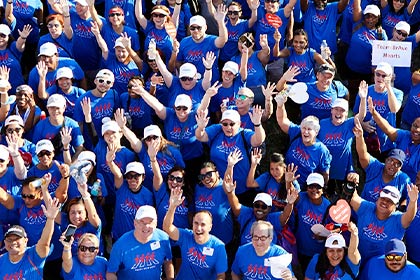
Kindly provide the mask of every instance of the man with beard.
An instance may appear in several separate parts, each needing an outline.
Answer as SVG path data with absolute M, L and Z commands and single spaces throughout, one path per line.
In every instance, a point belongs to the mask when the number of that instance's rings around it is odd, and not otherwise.
M 308 35 L 309 46 L 318 52 L 321 53 L 320 47 L 323 39 L 324 41 L 325 39 L 333 55 L 337 52 L 336 25 L 340 16 L 339 14 L 344 11 L 350 0 L 342 0 L 329 4 L 327 0 L 314 0 L 313 2 L 308 0 L 300 0 L 302 13 L 303 11 L 304 29 Z
M 224 243 L 216 237 L 210 234 L 212 226 L 212 217 L 209 211 L 197 211 L 193 217 L 193 225 L 192 230 L 178 228 L 173 224 L 175 211 L 178 206 L 182 204 L 185 198 L 182 195 L 182 189 L 177 187 L 171 190 L 170 202 L 169 207 L 163 222 L 163 228 L 172 240 L 176 241 L 176 245 L 180 245 L 181 251 L 182 263 L 179 272 L 175 279 L 212 279 L 221 280 L 225 279 L 225 273 L 227 270 L 227 257 Z
M 380 279 L 384 280 L 393 279 L 419 279 L 420 275 L 420 269 L 415 266 L 414 264 L 407 260 L 407 253 L 405 244 L 401 240 L 397 239 L 391 239 L 385 246 L 384 251 L 385 255 L 371 259 L 367 264 L 365 268 L 361 277 L 362 280 L 367 280 Z

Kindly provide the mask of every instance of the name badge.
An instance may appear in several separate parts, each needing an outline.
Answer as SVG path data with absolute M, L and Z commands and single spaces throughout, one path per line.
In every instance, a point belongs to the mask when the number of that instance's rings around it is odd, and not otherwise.
M 214 248 L 204 247 L 203 249 L 203 253 L 204 255 L 213 256 L 214 250 Z
M 156 241 L 150 244 L 151 250 L 154 250 L 152 251 L 159 249 L 160 247 L 160 241 Z

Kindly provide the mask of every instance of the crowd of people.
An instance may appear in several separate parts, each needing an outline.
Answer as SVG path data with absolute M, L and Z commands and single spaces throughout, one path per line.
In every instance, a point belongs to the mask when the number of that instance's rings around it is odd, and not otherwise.
M 162 0 L 152 1 L 130 0 L 115 1 L 105 0 L 4 0 L 0 9 L 0 248 L 1 279 L 221 279 L 326 279 L 420 279 L 420 246 L 416 239 L 420 224 L 419 195 L 420 171 L 420 60 L 412 59 L 412 65 L 394 67 L 387 61 L 372 64 L 373 41 L 407 42 L 413 51 L 400 54 L 412 58 L 420 42 L 420 9 L 417 0 L 341 0 L 329 3 L 325 0 Z M 352 215 L 348 221 L 337 221 L 331 210 L 344 204 Z M 283 150 L 269 137 L 274 133 L 284 135 L 288 142 Z

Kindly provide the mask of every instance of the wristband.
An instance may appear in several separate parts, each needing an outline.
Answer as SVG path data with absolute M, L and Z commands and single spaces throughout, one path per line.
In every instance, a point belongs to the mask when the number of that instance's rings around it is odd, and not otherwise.
M 69 151 L 69 148 L 65 149 L 67 148 L 63 148 L 63 151 Z
M 156 87 L 156 84 L 152 82 L 151 81 L 150 85 Z
M 254 124 L 254 127 L 260 127 L 261 126 L 261 122 L 260 124 Z
M 12 4 L 13 2 L 14 1 L 9 1 L 11 2 L 7 1 L 7 4 Z
M 20 155 L 20 153 L 19 153 L 15 155 L 11 155 L 13 159 L 14 158 L 21 156 Z
M 183 2 L 179 3 L 176 2 L 175 4 L 177 5 L 181 5 L 182 3 Z
M 63 252 L 71 252 L 71 249 L 64 249 Z
M 61 178 L 63 179 L 69 179 L 70 175 L 67 176 L 63 177 Z
M 150 160 L 150 162 L 156 162 L 156 160 Z
M 28 38 L 26 37 L 20 37 L 21 39 L 26 40 Z
M 211 71 L 213 69 L 211 68 L 205 68 L 205 70 Z
M 92 197 L 91 196 L 90 194 L 85 195 L 87 196 L 82 196 L 83 201 L 84 200 L 86 200 Z

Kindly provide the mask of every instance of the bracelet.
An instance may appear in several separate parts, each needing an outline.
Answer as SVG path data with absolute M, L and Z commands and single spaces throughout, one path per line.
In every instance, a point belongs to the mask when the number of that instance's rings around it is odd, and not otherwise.
M 70 17 L 70 13 L 69 15 L 63 15 L 64 18 L 69 18 Z
M 69 148 L 65 149 L 67 148 L 63 148 L 63 151 L 69 151 Z
M 28 38 L 26 37 L 20 37 L 21 39 L 26 40 Z
M 71 252 L 71 249 L 63 249 L 63 252 Z
M 11 2 L 7 1 L 7 4 L 12 4 L 13 2 L 14 1 L 9 1 Z
M 205 68 L 205 70 L 211 71 L 213 69 L 211 68 Z
M 154 87 L 156 87 L 156 84 L 152 82 L 149 84 Z
M 61 178 L 63 179 L 69 179 L 70 175 L 67 176 L 63 177 Z
M 176 5 L 181 5 L 182 3 L 183 2 L 179 3 L 175 2 Z
M 156 158 L 155 160 L 150 160 L 150 162 L 156 162 Z
M 254 124 L 254 127 L 260 127 L 261 126 L 261 122 L 260 124 Z
M 19 153 L 15 155 L 10 155 L 13 157 L 11 158 L 16 158 L 20 156 L 20 153 Z
M 92 198 L 91 197 L 91 195 L 89 194 L 85 195 L 87 196 L 82 196 L 82 199 L 85 200 Z

